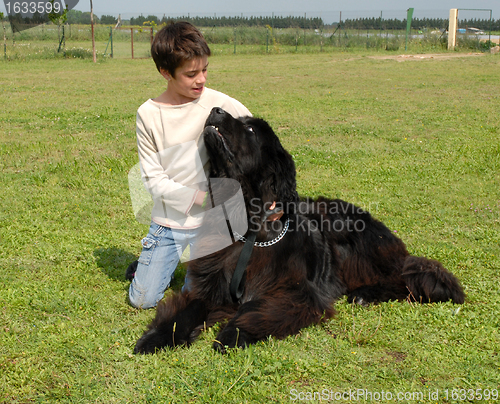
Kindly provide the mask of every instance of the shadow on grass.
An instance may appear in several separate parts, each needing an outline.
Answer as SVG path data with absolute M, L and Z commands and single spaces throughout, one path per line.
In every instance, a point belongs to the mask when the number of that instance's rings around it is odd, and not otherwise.
M 139 258 L 135 255 L 119 248 L 113 247 L 111 248 L 99 248 L 94 251 L 97 265 L 101 268 L 102 272 L 108 276 L 111 279 L 123 282 L 127 281 L 125 273 L 129 265 Z M 175 271 L 174 276 L 169 287 L 170 288 L 175 291 L 179 291 L 183 286 L 186 273 L 187 263 L 179 263 Z
M 97 265 L 101 268 L 102 272 L 107 275 L 111 279 L 121 281 L 126 281 L 125 276 L 125 272 L 127 268 L 133 261 L 137 260 L 137 256 L 131 253 L 116 247 L 109 248 L 99 248 L 93 251 L 95 256 Z

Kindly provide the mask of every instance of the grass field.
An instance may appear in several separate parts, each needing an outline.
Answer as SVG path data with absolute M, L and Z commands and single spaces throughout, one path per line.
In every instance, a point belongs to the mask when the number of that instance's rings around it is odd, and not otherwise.
M 369 209 L 405 241 L 411 253 L 438 259 L 460 279 L 468 297 L 463 307 L 446 303 L 421 306 L 398 301 L 360 309 L 339 300 L 336 318 L 320 326 L 312 326 L 284 340 L 269 339 L 246 350 L 236 350 L 223 357 L 210 349 L 217 330 L 209 329 L 191 348 L 170 350 L 151 356 L 134 356 L 131 350 L 155 311 L 139 311 L 128 306 L 124 268 L 140 253 L 140 240 L 148 229 L 134 220 L 128 191 L 127 172 L 138 161 L 135 140 L 135 111 L 142 102 L 159 94 L 166 86 L 151 60 L 57 60 L 0 62 L 0 189 L 0 403 L 267 403 L 356 401 L 422 403 L 500 402 L 500 124 L 499 55 L 404 61 L 374 58 L 369 53 L 213 56 L 210 61 L 209 86 L 239 99 L 256 115 L 268 119 L 296 161 L 300 194 L 340 197 Z M 182 274 L 178 274 L 173 288 L 182 286 Z

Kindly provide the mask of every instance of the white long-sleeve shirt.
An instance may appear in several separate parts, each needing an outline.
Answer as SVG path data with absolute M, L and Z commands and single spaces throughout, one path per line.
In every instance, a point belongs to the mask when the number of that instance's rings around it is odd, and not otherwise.
M 206 191 L 206 174 L 209 168 L 209 160 L 202 134 L 205 123 L 213 107 L 221 107 L 236 118 L 251 115 L 248 109 L 238 101 L 220 92 L 205 87 L 201 97 L 191 102 L 180 105 L 168 105 L 156 102 L 150 99 L 140 106 L 137 113 L 137 140 L 142 181 L 153 198 L 152 220 L 158 224 L 174 228 L 195 228 L 201 225 L 203 208 L 193 203 L 199 191 Z

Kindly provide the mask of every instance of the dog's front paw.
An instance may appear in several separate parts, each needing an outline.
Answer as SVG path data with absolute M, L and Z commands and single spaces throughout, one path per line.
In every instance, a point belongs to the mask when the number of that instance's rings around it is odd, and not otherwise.
M 249 345 L 257 341 L 247 332 L 238 328 L 230 326 L 226 326 L 218 335 L 213 345 L 213 349 L 221 353 L 226 353 L 228 348 L 244 348 Z
M 172 342 L 165 338 L 165 335 L 158 332 L 157 328 L 153 328 L 145 333 L 137 342 L 134 349 L 134 354 L 152 354 L 166 347 L 173 346 Z
M 155 353 L 155 352 L 165 348 L 172 348 L 178 346 L 183 346 L 189 344 L 182 330 L 176 331 L 174 322 L 174 326 L 165 326 L 157 328 L 153 328 L 145 332 L 142 337 L 138 340 L 134 349 L 134 353 L 139 354 Z
M 362 297 L 360 296 L 349 296 L 348 298 L 348 302 L 351 303 L 353 303 L 364 307 L 368 307 L 370 304 L 370 302 L 369 302 Z
M 226 349 L 229 347 L 223 345 L 220 341 L 216 340 L 215 340 L 212 346 L 214 350 L 222 354 L 228 353 Z

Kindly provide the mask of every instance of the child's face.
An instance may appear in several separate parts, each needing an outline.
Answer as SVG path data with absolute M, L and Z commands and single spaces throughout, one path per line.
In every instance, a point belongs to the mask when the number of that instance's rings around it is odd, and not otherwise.
M 208 57 L 204 56 L 187 61 L 175 70 L 175 78 L 167 72 L 162 69 L 162 74 L 168 81 L 167 93 L 177 101 L 178 104 L 190 102 L 200 97 L 203 91 L 207 77 Z

